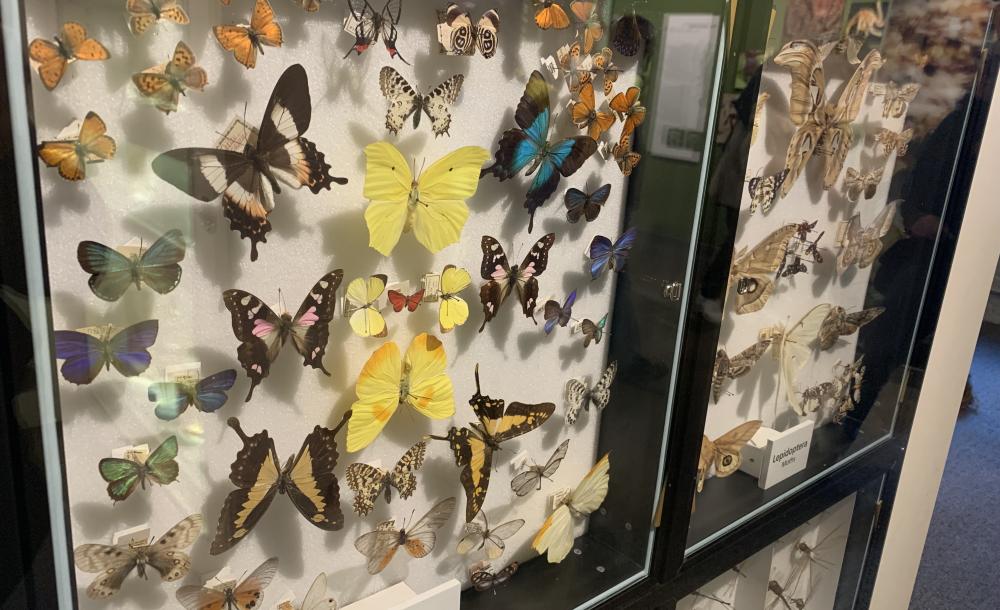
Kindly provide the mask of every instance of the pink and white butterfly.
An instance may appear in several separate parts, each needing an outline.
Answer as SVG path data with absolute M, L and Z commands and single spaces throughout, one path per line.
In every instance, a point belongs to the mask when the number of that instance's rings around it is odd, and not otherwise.
M 555 242 L 555 233 L 549 233 L 537 241 L 519 266 L 510 267 L 504 249 L 495 238 L 483 235 L 481 244 L 483 255 L 481 270 L 481 277 L 488 281 L 481 286 L 480 297 L 485 318 L 479 331 L 482 332 L 486 324 L 495 317 L 500 307 L 513 290 L 517 291 L 524 315 L 536 323 L 534 316 L 539 291 L 537 277 L 543 273 L 547 266 L 549 250 Z

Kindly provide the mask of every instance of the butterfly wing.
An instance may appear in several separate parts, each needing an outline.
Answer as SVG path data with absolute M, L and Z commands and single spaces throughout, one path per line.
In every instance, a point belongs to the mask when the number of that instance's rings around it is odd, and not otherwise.
M 176 593 L 176 597 L 179 603 L 187 610 L 227 610 L 226 592 L 218 589 L 192 585 L 179 588 Z
M 386 342 L 371 355 L 359 374 L 356 386 L 357 399 L 351 407 L 353 414 L 349 422 L 346 445 L 348 452 L 355 452 L 369 445 L 378 435 L 397 409 L 400 399 L 400 383 L 403 373 L 403 365 L 399 349 L 394 342 Z
M 623 271 L 629 255 L 637 237 L 638 231 L 636 227 L 631 227 L 624 232 L 616 241 L 612 247 L 611 266 L 616 271 Z
M 591 261 L 590 269 L 592 280 L 596 279 L 610 266 L 613 253 L 613 245 L 610 239 L 602 235 L 598 235 L 593 238 L 588 250 Z
M 542 477 L 540 470 L 536 468 L 530 468 L 526 471 L 518 474 L 511 480 L 511 489 L 518 497 L 522 497 L 528 494 L 536 487 L 540 489 Z
M 863 326 L 873 321 L 885 311 L 885 307 L 875 307 L 848 314 L 841 308 L 834 308 L 821 325 L 818 337 L 820 349 L 826 350 L 832 348 L 840 337 L 854 334 Z M 840 309 L 840 315 L 834 316 L 836 309 Z
M 569 508 L 565 505 L 561 505 L 547 518 L 532 541 L 532 547 L 540 554 L 547 553 L 547 559 L 549 563 L 560 563 L 568 554 L 572 547 L 574 539 L 573 532 L 573 519 Z
M 407 118 L 414 113 L 421 110 L 421 97 L 403 77 L 393 68 L 385 65 L 380 72 L 379 83 L 382 94 L 386 97 L 389 105 L 386 117 L 386 128 L 395 135 L 401 130 Z
M 584 477 L 570 496 L 566 503 L 577 513 L 583 515 L 588 515 L 595 511 L 603 502 L 607 494 L 610 477 L 610 463 L 609 454 L 605 454 Z
M 180 231 L 175 229 L 167 232 L 153 243 L 140 257 L 137 267 L 138 275 L 144 283 L 160 294 L 165 294 L 173 290 L 180 282 L 182 270 L 178 263 L 185 258 L 185 242 Z
M 270 584 L 277 572 L 278 560 L 275 556 L 266 560 L 241 582 L 236 587 L 233 591 L 233 596 L 237 610 L 253 610 L 259 607 L 264 589 Z
M 491 560 L 497 559 L 503 555 L 505 549 L 505 545 L 504 541 L 517 533 L 525 524 L 525 520 L 521 519 L 516 519 L 497 526 L 487 533 L 484 543 L 487 557 Z
M 425 416 L 434 419 L 445 419 L 453 416 L 455 411 L 453 385 L 447 374 L 447 361 L 443 344 L 435 337 L 423 332 L 412 340 L 405 356 L 404 369 L 407 373 L 408 391 L 404 399 L 406 403 Z
M 568 16 L 563 8 L 557 2 L 543 2 L 536 12 L 534 19 L 536 26 L 543 30 L 554 29 L 565 29 L 569 27 L 570 21 Z
M 324 572 L 320 572 L 314 580 L 304 598 L 299 610 L 337 610 L 337 601 L 326 594 L 327 588 L 327 577 Z
M 363 337 L 377 337 L 386 335 L 386 326 L 384 318 L 378 308 L 378 302 L 385 289 L 387 282 L 387 278 L 383 273 L 365 278 L 357 278 L 348 285 L 347 292 L 347 300 L 355 309 L 350 316 L 350 325 L 356 334 Z
M 481 277 L 488 281 L 480 287 L 480 300 L 483 307 L 484 319 L 479 332 L 483 330 L 488 322 L 494 318 L 511 291 L 511 269 L 503 248 L 497 240 L 490 236 L 484 235 L 481 240 L 481 247 L 483 254 L 481 266 Z
M 271 363 L 276 359 L 284 342 L 280 332 L 281 320 L 274 312 L 257 297 L 247 292 L 232 288 L 223 293 L 224 304 L 230 313 L 234 335 L 241 343 L 237 349 L 237 356 L 251 382 L 246 401 L 251 399 L 254 389 L 268 376 Z
M 145 460 L 146 476 L 160 485 L 166 485 L 176 480 L 179 473 L 179 467 L 175 459 L 178 453 L 177 436 L 170 436 L 161 443 Z
M 386 257 L 390 254 L 401 236 L 408 222 L 408 204 L 414 180 L 408 164 L 396 147 L 387 142 L 376 142 L 365 147 L 366 168 L 364 196 L 371 200 L 365 211 L 365 219 L 370 235 L 370 246 Z
M 164 581 L 173 582 L 187 575 L 190 570 L 191 564 L 190 557 L 182 551 L 193 544 L 200 534 L 203 522 L 202 516 L 198 514 L 193 514 L 180 521 L 147 548 L 147 563 L 159 572 Z
M 559 468 L 568 451 L 569 439 L 567 439 L 560 444 L 549 459 L 541 472 L 541 477 L 551 478 Z
M 350 417 L 349 412 L 335 429 L 318 426 L 307 436 L 287 473 L 289 485 L 285 488 L 289 498 L 307 521 L 318 528 L 328 531 L 340 530 L 343 526 L 344 517 L 340 504 L 339 484 L 334 472 L 339 455 L 337 450 L 336 435 Z
M 564 202 L 567 209 L 567 220 L 571 223 L 577 223 L 584 214 L 587 205 L 590 201 L 590 196 L 583 192 L 575 188 L 569 188 L 564 196 Z
M 611 395 L 611 388 L 617 373 L 617 361 L 613 361 L 607 367 L 590 393 L 590 398 L 598 409 L 603 410 L 609 404 Z
M 74 548 L 74 558 L 77 568 L 86 572 L 97 572 L 101 574 L 87 587 L 87 597 L 97 600 L 106 599 L 118 592 L 125 578 L 136 566 L 138 552 L 126 545 L 116 546 L 111 546 L 100 544 L 84 544 Z
M 736 312 L 741 315 L 758 311 L 765 306 L 774 290 L 774 283 L 771 277 L 777 270 L 785 258 L 789 241 L 796 233 L 797 227 L 793 224 L 787 224 L 774 231 L 748 252 L 735 258 L 730 273 L 730 283 L 736 286 Z
M 103 479 L 108 482 L 107 489 L 108 496 L 116 502 L 125 500 L 131 495 L 143 477 L 143 469 L 141 465 L 132 460 L 116 458 L 102 458 L 99 462 L 99 471 Z
M 56 358 L 65 360 L 60 370 L 66 380 L 79 385 L 90 384 L 107 363 L 106 355 L 103 344 L 100 340 L 87 334 L 76 331 L 62 331 L 54 331 L 54 339 Z
M 801 409 L 801 397 L 796 390 L 796 379 L 798 373 L 810 359 L 812 342 L 817 339 L 823 322 L 833 307 L 829 304 L 820 304 L 813 308 L 799 321 L 783 333 L 778 352 L 782 378 L 789 403 L 798 413 Z
M 158 320 L 147 320 L 123 329 L 110 339 L 108 343 L 108 348 L 112 365 L 124 376 L 129 377 L 139 375 L 147 369 L 151 362 L 151 356 L 147 350 L 155 343 L 158 332 Z
M 376 530 L 365 534 L 356 539 L 355 544 L 356 549 L 368 558 L 367 565 L 368 573 L 372 575 L 380 573 L 391 561 L 400 545 L 399 540 L 400 534 L 398 530 L 393 529 L 394 522 L 388 521 L 380 524 Z
M 537 277 L 546 270 L 549 257 L 549 252 L 555 240 L 555 233 L 549 233 L 539 239 L 532 247 L 517 270 L 516 285 L 523 314 L 535 323 L 534 315 L 539 289 Z
M 360 516 L 365 516 L 372 510 L 375 502 L 387 483 L 388 471 L 363 463 L 353 463 L 347 467 L 345 474 L 348 485 L 355 495 L 353 504 L 355 512 Z
M 303 365 L 318 369 L 329 375 L 323 364 L 323 359 L 329 337 L 329 325 L 334 316 L 336 303 L 336 292 L 342 280 L 343 270 L 337 269 L 326 274 L 314 285 L 292 319 L 291 336 L 294 347 L 304 359 Z
M 492 58 L 495 54 L 498 47 L 498 31 L 500 19 L 498 11 L 494 9 L 490 9 L 481 17 L 477 25 L 476 36 L 476 45 L 484 59 Z
M 99 42 L 94 39 L 88 37 L 85 28 L 78 23 L 72 22 L 65 22 L 61 29 L 61 40 L 66 46 L 70 54 L 77 59 L 94 61 L 95 60 L 104 60 L 109 59 L 110 55 L 106 48 Z
M 508 129 L 502 135 L 495 153 L 495 163 L 490 167 L 482 170 L 482 174 L 491 173 L 501 181 L 508 179 L 516 175 L 540 156 L 546 143 L 551 115 L 548 86 L 540 72 L 536 70 L 531 74 L 515 111 L 514 118 L 518 128 Z
M 527 192 L 524 206 L 532 217 L 529 221 L 529 233 L 531 232 L 534 212 L 554 193 L 558 186 L 560 176 L 567 177 L 573 174 L 597 149 L 597 143 L 595 139 L 589 136 L 576 136 L 561 140 L 550 147 L 544 155 Z M 546 134 L 542 132 L 541 137 L 544 138 Z
M 742 449 L 758 431 L 762 424 L 761 420 L 752 420 L 742 424 L 713 441 L 714 449 L 713 460 L 717 477 L 726 477 L 736 472 L 741 464 L 741 453 Z
M 447 134 L 452 120 L 449 108 L 455 101 L 460 92 L 465 77 L 458 73 L 437 86 L 428 94 L 419 100 L 419 105 L 431 120 L 432 130 L 436 136 Z M 487 153 L 483 160 L 489 157 Z
M 574 424 L 578 417 L 581 409 L 585 407 L 589 408 L 590 388 L 584 383 L 576 379 L 570 379 L 566 385 L 566 395 L 567 405 L 566 420 L 570 425 Z
M 457 295 L 471 284 L 471 275 L 464 269 L 449 265 L 443 271 L 441 277 L 441 293 L 439 309 L 439 325 L 442 333 L 446 333 L 466 322 L 468 318 L 469 310 L 467 302 Z
M 568 324 L 572 314 L 572 307 L 575 302 L 577 294 L 575 289 L 567 298 L 565 302 L 561 307 L 557 301 L 551 300 L 547 301 L 544 306 L 544 315 L 545 321 L 544 330 L 546 334 L 550 334 L 557 325 L 564 327 Z
M 257 49 L 253 42 L 250 29 L 244 26 L 232 25 L 220 25 L 213 27 L 213 32 L 221 47 L 226 51 L 231 52 L 237 61 L 249 70 L 255 67 L 257 58 Z
M 78 245 L 77 254 L 77 259 L 84 271 L 91 274 L 88 283 L 93 293 L 100 298 L 107 301 L 115 301 L 119 299 L 133 282 L 133 272 L 134 266 L 131 260 L 115 250 L 102 244 L 91 241 L 83 241 Z
M 444 500 L 435 505 L 419 520 L 415 523 L 407 533 L 406 540 L 404 546 L 409 554 L 416 559 L 426 556 L 434 549 L 436 539 L 435 530 L 439 529 L 451 516 L 456 504 L 456 498 L 452 497 Z
M 486 536 L 486 532 L 481 524 L 474 522 L 469 522 L 464 525 L 464 535 L 459 541 L 456 549 L 457 553 L 464 555 L 475 549 L 480 548 L 485 544 Z
M 416 239 L 433 254 L 447 246 L 458 242 L 469 213 L 466 200 L 474 195 L 478 188 L 480 171 L 483 163 L 490 155 L 486 149 L 474 146 L 467 146 L 455 150 L 441 158 L 422 172 L 416 184 L 419 194 L 413 214 L 412 226 Z
M 398 491 L 400 496 L 404 499 L 409 498 L 416 489 L 416 477 L 414 472 L 422 466 L 426 450 L 426 442 L 422 441 L 415 444 L 404 454 L 396 464 L 391 474 L 391 483 Z
M 257 0 L 251 18 L 250 26 L 253 31 L 257 33 L 259 43 L 274 47 L 281 47 L 283 40 L 283 36 L 281 28 L 274 20 L 275 15 L 271 6 L 268 0 Z
M 237 373 L 234 369 L 229 369 L 217 373 L 203 379 L 196 384 L 194 395 L 194 404 L 199 411 L 207 413 L 215 412 L 225 404 L 228 398 L 226 392 L 234 385 Z
M 177 418 L 192 402 L 193 397 L 183 384 L 172 382 L 151 383 L 147 391 L 148 400 L 157 404 L 153 412 L 158 418 L 169 421 Z
M 857 251 L 858 265 L 860 269 L 870 266 L 881 252 L 883 245 L 881 241 L 893 226 L 897 206 L 898 202 L 894 201 L 886 205 L 869 226 L 862 231 L 858 240 L 859 244 Z
M 40 78 L 47 90 L 51 91 L 58 85 L 64 75 L 67 64 L 67 58 L 63 56 L 58 45 L 50 41 L 42 39 L 34 39 L 29 46 L 29 57 L 38 64 L 37 70 Z

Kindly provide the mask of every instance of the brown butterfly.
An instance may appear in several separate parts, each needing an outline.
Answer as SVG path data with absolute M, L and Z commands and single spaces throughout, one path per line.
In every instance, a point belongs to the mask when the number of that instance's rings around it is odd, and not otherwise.
M 722 385 L 727 379 L 734 380 L 747 374 L 758 361 L 771 344 L 771 339 L 765 338 L 758 341 L 738 354 L 730 358 L 724 349 L 720 348 L 717 352 L 715 363 L 713 368 L 712 387 L 713 402 L 717 403 L 721 393 Z
M 877 133 L 875 137 L 875 142 L 881 149 L 883 155 L 888 156 L 895 152 L 899 158 L 906 155 L 910 141 L 913 135 L 913 129 L 907 129 L 901 132 L 896 132 L 882 127 Z
M 224 587 L 220 589 L 200 586 L 185 586 L 178 589 L 176 596 L 178 601 L 188 610 L 221 610 L 225 609 L 246 610 L 261 607 L 260 601 L 263 595 L 263 590 L 270 584 L 277 572 L 278 560 L 275 556 L 266 560 L 237 585 Z
M 624 176 L 630 176 L 632 172 L 637 166 L 642 157 L 640 154 L 632 150 L 631 140 L 631 136 L 623 133 L 618 143 L 610 146 L 604 144 L 603 152 L 615 160 L 620 170 Z
M 909 103 L 914 100 L 920 89 L 921 85 L 913 83 L 904 84 L 900 85 L 892 81 L 885 84 L 873 86 L 878 88 L 874 93 L 883 95 L 883 118 L 900 118 L 906 113 Z
M 177 110 L 180 95 L 185 94 L 188 89 L 202 91 L 208 82 L 207 74 L 202 67 L 195 65 L 196 59 L 194 53 L 182 40 L 175 48 L 171 61 L 164 65 L 151 68 L 133 75 L 132 79 L 141 95 L 150 99 L 155 107 L 168 114 Z
M 250 69 L 255 67 L 258 52 L 263 54 L 263 46 L 281 47 L 283 42 L 281 27 L 274 20 L 274 12 L 268 0 L 256 0 L 256 2 L 249 25 L 222 25 L 213 27 L 213 31 L 220 45 L 227 51 L 231 51 L 238 62 Z
M 170 21 L 182 25 L 187 25 L 190 21 L 189 16 L 177 0 L 127 0 L 126 10 L 129 15 L 129 26 L 134 35 L 141 35 L 152 25 L 158 21 L 163 20 Z
M 789 241 L 797 233 L 798 225 L 788 224 L 774 231 L 758 244 L 748 251 L 745 246 L 735 254 L 729 277 L 729 285 L 736 288 L 736 305 L 735 310 L 737 314 L 745 314 L 758 311 L 765 306 L 774 289 L 774 281 L 772 277 L 785 259 Z
M 592 75 L 592 79 L 598 76 L 603 76 L 603 91 L 605 96 L 610 95 L 620 72 L 622 70 L 612 63 L 613 51 L 609 48 L 605 47 L 598 53 L 591 55 L 591 66 L 590 71 Z
M 703 435 L 702 445 L 697 474 L 697 488 L 699 492 L 703 489 L 705 479 L 711 467 L 714 466 L 715 476 L 722 478 L 729 476 L 738 470 L 742 460 L 741 451 L 763 424 L 761 420 L 753 420 L 744 423 L 731 430 L 713 441 Z
M 863 193 L 866 199 L 871 199 L 875 196 L 878 186 L 882 179 L 884 171 L 884 166 L 869 172 L 864 173 L 854 168 L 848 168 L 844 182 L 845 193 L 848 199 L 852 202 L 857 202 Z
M 89 111 L 81 125 L 78 137 L 68 139 L 44 141 L 39 145 L 38 155 L 48 167 L 57 167 L 60 175 L 66 180 L 77 181 L 86 179 L 86 165 L 112 159 L 116 151 L 116 142 L 106 134 L 106 126 L 102 119 L 94 112 Z
M 68 64 L 78 60 L 100 61 L 108 59 L 110 55 L 106 48 L 99 42 L 87 36 L 86 29 L 77 22 L 65 22 L 62 27 L 59 35 L 55 35 L 54 42 L 42 39 L 34 39 L 29 46 L 29 58 L 38 63 L 37 70 L 43 83 L 48 90 L 53 90 L 62 79 Z
M 818 340 L 820 349 L 825 350 L 832 348 L 840 337 L 854 334 L 863 326 L 873 321 L 885 311 L 885 307 L 873 307 L 849 314 L 843 307 L 833 306 L 820 325 Z
M 579 94 L 579 100 L 571 103 L 570 110 L 572 121 L 578 128 L 587 130 L 589 137 L 595 140 L 599 140 L 602 134 L 608 130 L 616 121 L 616 116 L 610 112 L 598 111 L 596 106 L 593 82 L 587 82 L 581 88 Z
M 570 4 L 570 9 L 578 21 L 580 26 L 583 30 L 583 48 L 584 52 L 589 53 L 593 47 L 595 42 L 604 37 L 604 28 L 600 16 L 600 3 L 597 1 L 589 1 L 573 0 Z

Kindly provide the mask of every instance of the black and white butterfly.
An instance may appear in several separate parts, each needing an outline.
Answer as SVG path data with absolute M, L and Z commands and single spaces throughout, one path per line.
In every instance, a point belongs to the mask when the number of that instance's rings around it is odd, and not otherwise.
M 519 568 L 519 563 L 515 561 L 499 571 L 494 571 L 491 565 L 487 560 L 476 564 L 470 570 L 470 580 L 477 591 L 481 592 L 491 589 L 495 589 L 497 585 L 501 585 L 512 578 Z
M 464 79 L 464 75 L 458 74 L 452 76 L 432 89 L 426 96 L 411 86 L 396 70 L 389 66 L 384 66 L 380 72 L 379 85 L 389 104 L 386 116 L 386 128 L 396 136 L 409 116 L 413 114 L 413 128 L 417 128 L 424 113 L 430 118 L 433 132 L 437 136 L 448 133 L 452 119 L 449 109 L 459 95 Z
M 765 176 L 755 176 L 748 181 L 748 192 L 751 197 L 750 207 L 749 209 L 751 214 L 755 213 L 759 206 L 763 214 L 767 213 L 776 201 L 778 194 L 788 175 L 790 170 L 786 168 L 776 174 Z
M 533 490 L 541 490 L 542 479 L 550 479 L 555 474 L 567 453 L 570 439 L 566 439 L 557 448 L 544 466 L 536 464 L 529 466 L 527 470 L 516 475 L 511 482 L 511 489 L 519 497 L 525 496 Z
M 482 236 L 481 246 L 483 254 L 481 269 L 481 277 L 488 281 L 481 286 L 480 297 L 485 317 L 479 332 L 483 331 L 487 323 L 495 317 L 502 304 L 512 292 L 516 289 L 524 315 L 536 323 L 534 313 L 539 291 L 537 276 L 542 274 L 547 267 L 549 252 L 555 240 L 555 233 L 549 233 L 538 240 L 531 249 L 520 265 L 511 267 L 502 246 L 494 237 Z
M 588 222 L 594 221 L 598 216 L 602 207 L 608 200 L 611 189 L 611 184 L 605 184 L 589 194 L 574 188 L 569 188 L 565 194 L 564 200 L 567 211 L 567 220 L 571 223 L 577 223 L 582 216 Z
M 581 408 L 588 411 L 592 402 L 598 410 L 602 410 L 608 406 L 611 396 L 611 388 L 617 372 L 617 361 L 612 361 L 603 373 L 596 384 L 591 388 L 588 383 L 577 379 L 570 379 L 566 386 L 566 395 L 568 405 L 566 419 L 569 424 L 574 424 L 579 415 Z
M 392 487 L 396 488 L 401 498 L 408 499 L 416 489 L 417 483 L 414 471 L 422 466 L 426 450 L 426 442 L 417 442 L 399 460 L 391 471 L 364 463 L 353 463 L 346 468 L 346 478 L 348 485 L 355 494 L 354 509 L 359 516 L 365 516 L 370 512 L 379 496 L 384 494 L 387 503 L 391 501 Z
M 456 3 L 450 3 L 444 13 L 439 13 L 441 22 L 438 27 L 438 39 L 445 54 L 450 55 L 473 55 L 477 48 L 485 59 L 493 58 L 498 46 L 498 30 L 500 19 L 497 9 L 490 9 L 483 14 L 477 23 L 473 24 L 470 14 L 462 10 Z
M 163 153 L 152 161 L 152 170 L 162 179 L 201 201 L 211 201 L 222 195 L 224 216 L 230 220 L 231 229 L 239 231 L 241 237 L 251 239 L 251 260 L 258 259 L 257 244 L 265 241 L 271 227 L 268 216 L 275 206 L 274 196 L 281 193 L 281 183 L 297 190 L 305 185 L 315 194 L 334 183 L 346 184 L 348 179 L 333 177 L 322 153 L 301 135 L 309 128 L 312 108 L 306 71 L 301 65 L 295 64 L 286 69 L 275 85 L 256 136 L 252 133 L 242 141 L 233 143 L 232 149 L 210 148 L 180 148 Z
M 354 52 L 360 55 L 381 38 L 391 58 L 399 57 L 400 60 L 409 65 L 408 61 L 399 54 L 396 44 L 398 33 L 396 28 L 401 16 L 402 0 L 387 0 L 380 12 L 376 11 L 368 0 L 347 0 L 349 14 L 345 21 L 344 26 L 347 31 L 355 35 L 356 40 L 344 58 Z

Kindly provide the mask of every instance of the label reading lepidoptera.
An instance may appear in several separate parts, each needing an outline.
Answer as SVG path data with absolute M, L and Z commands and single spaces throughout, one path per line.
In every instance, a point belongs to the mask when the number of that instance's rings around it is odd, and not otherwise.
M 761 467 L 761 473 L 758 479 L 758 486 L 762 489 L 767 489 L 804 470 L 806 466 L 811 446 L 812 435 L 815 424 L 814 420 L 808 419 L 793 427 L 784 431 L 779 436 L 768 441 Z

